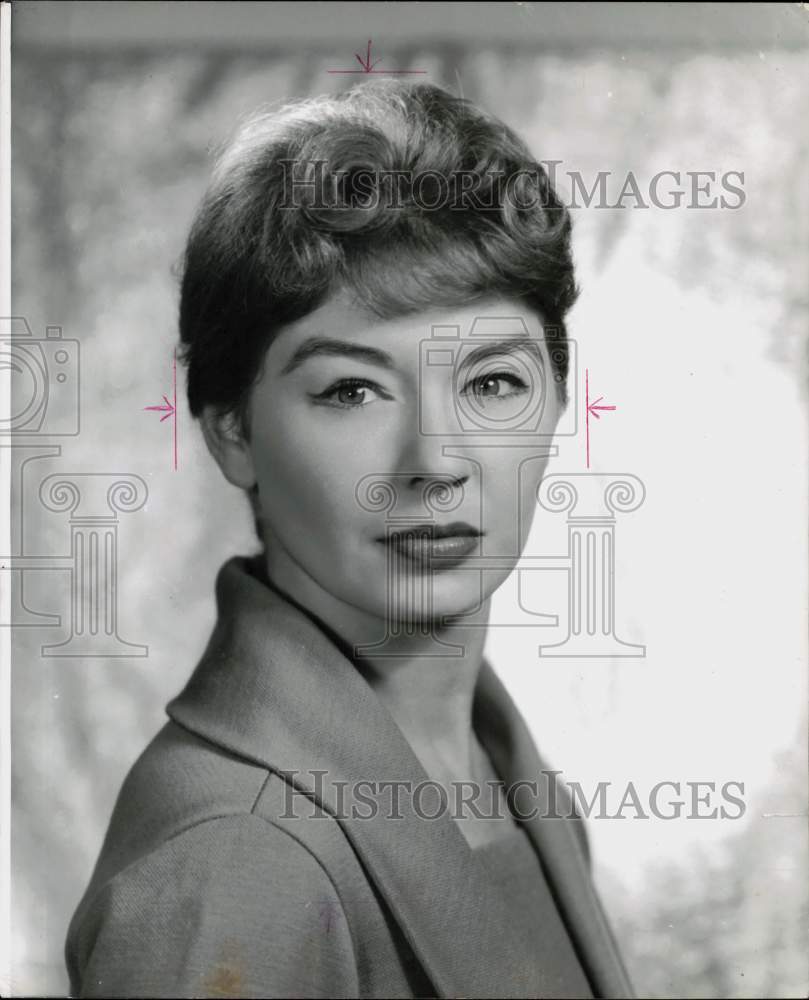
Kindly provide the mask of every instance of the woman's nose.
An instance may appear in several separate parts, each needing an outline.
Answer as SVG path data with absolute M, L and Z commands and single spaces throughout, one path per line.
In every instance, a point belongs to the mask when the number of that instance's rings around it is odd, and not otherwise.
M 442 436 L 417 432 L 410 437 L 401 453 L 398 472 L 411 489 L 422 490 L 434 485 L 461 491 L 469 479 L 473 464 L 459 454 L 457 444 L 450 446 L 447 436 Z
M 431 473 L 417 473 L 406 478 L 408 496 L 402 496 L 403 508 L 420 517 L 426 517 L 430 520 L 437 518 L 441 520 L 443 516 L 464 506 L 464 500 L 469 498 L 464 487 L 470 477 L 467 472 L 448 474 L 444 469 Z
M 432 475 L 426 474 L 416 474 L 411 476 L 408 484 L 411 488 L 425 491 L 434 486 L 439 492 L 448 491 L 462 491 L 469 478 L 468 473 L 452 475 L 444 473 L 437 473 Z
M 402 431 L 396 471 L 402 484 L 407 483 L 412 490 L 423 492 L 433 485 L 456 492 L 462 491 L 473 470 L 473 463 L 459 454 L 458 437 L 462 430 L 452 394 L 444 383 L 437 380 L 437 384 L 428 387 L 424 380 L 421 385 L 418 402 L 407 416 Z

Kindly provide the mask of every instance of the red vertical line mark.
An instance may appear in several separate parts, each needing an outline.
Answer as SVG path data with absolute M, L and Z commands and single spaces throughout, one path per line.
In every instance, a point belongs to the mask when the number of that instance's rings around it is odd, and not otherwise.
M 174 471 L 177 471 L 177 390 L 176 367 L 176 349 L 175 347 L 173 358 L 173 442 L 174 464 Z
M 74 622 L 74 629 L 77 634 L 84 634 L 85 625 L 84 618 L 84 603 L 81 597 L 84 591 L 84 535 L 77 530 L 74 535 L 74 567 L 75 573 L 73 582 Z
M 105 630 L 107 635 L 113 635 L 113 611 L 114 605 L 113 582 L 113 573 L 114 569 L 113 556 L 113 532 L 108 530 L 105 534 L 105 550 L 104 554 L 105 572 L 105 612 L 104 616 Z
M 90 591 L 89 624 L 91 634 L 96 635 L 98 631 L 98 603 L 99 599 L 98 590 L 98 562 L 99 558 L 98 545 L 98 535 L 97 531 L 91 531 L 89 539 L 90 574 Z
M 590 413 L 589 404 L 589 369 L 585 369 L 586 383 L 586 397 L 585 401 L 586 411 L 586 468 L 590 468 L 589 455 L 590 457 L 589 442 L 589 417 Z
M 596 546 L 596 538 L 593 530 L 587 533 L 586 555 L 587 571 L 587 632 L 591 635 L 595 634 L 596 585 L 596 568 L 595 564 Z
M 581 595 L 580 588 L 581 568 L 579 564 L 581 555 L 580 536 L 579 532 L 574 532 L 572 540 L 571 596 L 573 634 L 578 635 L 581 627 L 581 609 L 580 605 Z

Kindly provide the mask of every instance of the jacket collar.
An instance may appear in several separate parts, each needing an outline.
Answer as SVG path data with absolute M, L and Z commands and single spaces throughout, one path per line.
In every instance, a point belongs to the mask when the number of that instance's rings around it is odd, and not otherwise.
M 184 690 L 167 707 L 168 715 L 180 725 L 238 755 L 281 774 L 327 807 L 336 801 L 342 781 L 344 813 L 350 812 L 352 784 L 362 780 L 423 782 L 429 778 L 389 712 L 353 664 L 312 618 L 261 579 L 260 560 L 234 557 L 219 570 L 216 586 L 218 619 L 205 653 Z M 520 948 L 517 936 L 528 932 L 511 921 L 506 902 L 447 811 L 429 822 L 414 812 L 409 796 L 400 796 L 401 820 L 389 821 L 389 792 L 372 819 L 344 817 L 339 822 L 429 976 L 440 996 L 532 996 L 542 968 L 525 969 L 524 954 L 539 954 L 535 947 Z M 596 996 L 631 996 L 630 988 L 590 881 L 586 860 L 569 821 L 537 818 L 525 824 Z M 477 734 L 506 785 L 521 779 L 537 780 L 543 766 L 524 723 L 488 662 L 484 660 L 475 695 L 474 718 Z M 317 787 L 313 772 L 326 772 Z

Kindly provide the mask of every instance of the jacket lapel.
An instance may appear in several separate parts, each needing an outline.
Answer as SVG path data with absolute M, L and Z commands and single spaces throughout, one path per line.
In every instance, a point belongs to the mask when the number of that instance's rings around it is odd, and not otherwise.
M 183 692 L 166 707 L 169 715 L 180 725 L 285 777 L 329 812 L 339 811 L 339 822 L 440 996 L 533 996 L 543 970 L 525 968 L 524 954 L 535 954 L 523 928 L 512 926 L 505 902 L 446 809 L 429 821 L 415 811 L 409 794 L 399 795 L 399 818 L 391 819 L 391 786 L 377 793 L 376 813 L 368 819 L 368 786 L 363 787 L 363 800 L 355 800 L 351 790 L 359 782 L 407 782 L 410 787 L 429 779 L 392 717 L 352 663 L 309 616 L 254 576 L 256 562 L 236 557 L 223 566 L 217 578 L 218 621 L 206 651 Z M 496 766 L 528 775 L 532 763 L 521 729 L 511 745 L 507 733 L 513 707 L 487 664 L 475 706 L 478 717 L 495 719 L 484 738 L 496 744 L 492 752 Z M 568 874 L 574 882 L 567 894 L 571 920 L 585 919 L 585 938 L 592 939 L 600 956 L 604 940 L 591 895 L 577 896 L 589 882 L 577 866 L 569 870 L 569 841 L 542 828 L 540 845 L 563 884 Z
M 565 819 L 570 810 L 570 798 L 559 786 L 552 801 L 548 793 L 549 782 L 555 782 L 554 774 L 541 759 L 528 729 L 512 700 L 488 662 L 484 661 L 475 708 L 475 728 L 487 749 L 498 772 L 507 787 L 521 780 L 538 781 L 540 793 L 536 802 L 537 814 L 523 823 L 538 855 L 548 883 L 578 955 L 596 996 L 615 998 L 632 997 L 634 993 L 612 933 L 591 880 L 589 863 L 583 844 L 574 828 L 580 820 Z

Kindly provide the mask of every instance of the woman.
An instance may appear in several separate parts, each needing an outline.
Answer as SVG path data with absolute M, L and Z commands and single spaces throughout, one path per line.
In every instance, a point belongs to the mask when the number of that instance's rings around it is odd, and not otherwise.
M 264 550 L 256 557 L 229 559 L 217 578 L 218 621 L 206 651 L 184 691 L 167 706 L 169 721 L 133 767 L 120 794 L 92 881 L 71 923 L 66 953 L 74 993 L 89 996 L 626 996 L 630 987 L 590 880 L 584 831 L 483 654 L 490 596 L 514 568 L 531 523 L 551 438 L 566 401 L 565 314 L 575 298 L 569 220 L 540 165 L 505 125 L 434 86 L 372 83 L 338 96 L 299 103 L 251 120 L 220 159 L 187 243 L 180 316 L 190 407 L 224 476 L 250 497 Z

